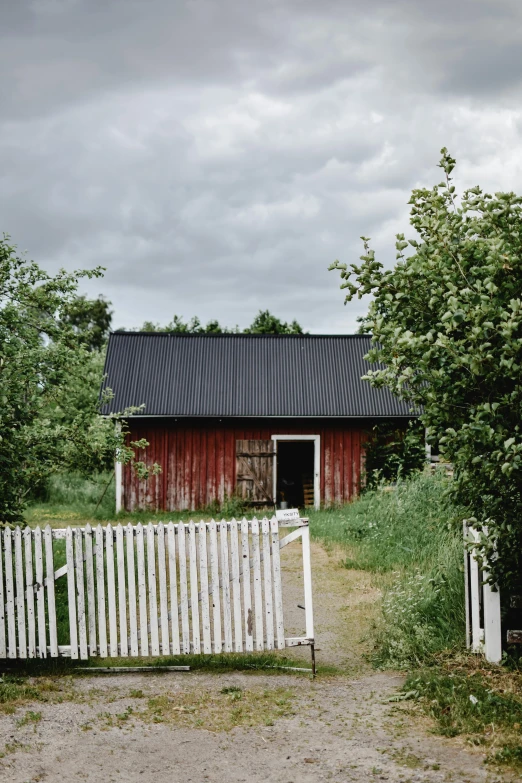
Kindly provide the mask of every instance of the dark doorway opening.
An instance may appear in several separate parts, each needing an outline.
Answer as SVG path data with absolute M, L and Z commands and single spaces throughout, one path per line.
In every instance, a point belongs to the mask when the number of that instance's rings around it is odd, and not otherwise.
M 288 508 L 314 506 L 314 451 L 315 445 L 314 441 L 277 441 L 277 502 L 279 507 L 282 502 L 287 503 Z

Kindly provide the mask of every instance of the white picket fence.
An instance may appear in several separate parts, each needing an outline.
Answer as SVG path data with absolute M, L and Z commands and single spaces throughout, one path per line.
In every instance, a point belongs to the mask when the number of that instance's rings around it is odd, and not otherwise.
M 464 539 L 466 543 L 465 556 L 466 614 L 466 632 L 467 646 L 472 652 L 483 653 L 489 662 L 498 663 L 502 660 L 502 641 L 500 591 L 493 589 L 491 585 L 485 583 L 487 572 L 481 571 L 477 560 L 473 553 L 473 549 L 469 550 L 468 545 L 479 542 L 479 533 L 475 530 L 464 525 Z
M 159 524 L 106 526 L 59 529 L 22 528 L 0 530 L 0 658 L 66 657 L 85 659 L 91 656 L 112 657 L 173 655 L 191 653 L 251 652 L 314 644 L 310 547 L 308 519 L 280 522 L 275 518 L 263 519 Z M 295 540 L 301 539 L 305 611 L 305 635 L 297 637 L 285 637 L 280 550 Z M 55 582 L 65 577 L 67 581 L 67 601 L 70 643 L 59 646 Z M 296 528 L 282 539 L 279 535 L 279 527 Z M 55 570 L 55 563 L 65 555 L 65 565 Z

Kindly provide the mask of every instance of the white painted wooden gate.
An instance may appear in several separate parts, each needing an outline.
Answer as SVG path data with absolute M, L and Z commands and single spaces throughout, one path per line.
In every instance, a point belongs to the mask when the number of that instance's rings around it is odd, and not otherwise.
M 275 519 L 178 523 L 74 528 L 60 530 L 20 528 L 0 530 L 0 658 L 66 657 L 85 659 L 91 656 L 112 657 L 173 655 L 191 653 L 251 652 L 314 644 L 310 548 L 308 519 L 279 522 Z M 280 549 L 301 538 L 305 608 L 305 635 L 297 637 L 285 636 Z M 59 644 L 60 618 L 56 581 L 66 577 L 69 644 Z M 296 528 L 280 539 L 279 526 Z

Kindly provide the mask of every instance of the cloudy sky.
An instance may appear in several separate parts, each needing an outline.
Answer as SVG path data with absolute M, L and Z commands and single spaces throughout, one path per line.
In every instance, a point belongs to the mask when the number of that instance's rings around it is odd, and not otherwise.
M 337 275 L 326 270 L 332 260 L 354 261 L 361 254 L 359 235 L 370 235 L 381 260 L 392 263 L 395 232 L 408 230 L 408 195 L 413 186 L 437 183 L 439 151 L 445 144 L 458 160 L 457 184 L 522 191 L 522 2 L 513 0 L 134 0 L 0 0 L 0 230 L 8 232 L 19 248 L 50 270 L 106 266 L 106 277 L 85 289 L 91 295 L 103 293 L 114 303 L 116 327 L 140 325 L 145 319 L 166 322 L 176 313 L 245 326 L 260 308 L 269 308 L 283 319 L 297 318 L 310 332 L 352 332 L 365 304 L 343 305 Z

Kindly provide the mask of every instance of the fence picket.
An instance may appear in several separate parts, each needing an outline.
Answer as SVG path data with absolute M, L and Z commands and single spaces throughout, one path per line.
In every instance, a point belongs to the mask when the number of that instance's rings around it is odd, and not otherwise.
M 137 616 L 136 595 L 135 563 L 134 550 L 134 531 L 132 526 L 129 522 L 125 530 L 127 557 L 127 575 L 128 597 L 129 620 L 130 640 L 130 655 L 134 657 L 139 656 Z
M 228 531 L 226 521 L 222 520 L 219 526 L 221 549 L 221 571 L 223 614 L 224 636 L 224 652 L 232 652 L 233 647 L 232 642 L 232 618 L 231 613 L 230 590 L 229 556 L 228 539 Z
M 159 655 L 158 613 L 157 606 L 156 562 L 155 553 L 155 530 L 151 522 L 147 526 L 147 556 L 148 578 L 149 610 L 150 627 L 151 649 L 151 654 L 155 656 Z
M 243 647 L 242 616 L 241 611 L 241 596 L 239 558 L 238 525 L 234 518 L 230 523 L 230 546 L 232 578 L 233 615 L 234 621 L 234 646 L 235 652 L 243 652 Z
M 54 564 L 53 547 L 52 530 L 49 524 L 44 531 L 45 549 L 46 575 L 47 611 L 48 616 L 50 653 L 51 657 L 58 657 L 59 653 L 57 635 L 57 627 L 55 597 L 54 574 Z
M 265 607 L 266 649 L 274 649 L 274 634 L 273 611 L 272 581 L 271 576 L 270 537 L 270 524 L 268 518 L 263 518 L 261 523 L 263 547 L 263 569 L 264 583 Z
M 27 612 L 28 644 L 27 652 L 30 659 L 36 657 L 36 622 L 34 600 L 34 582 L 33 567 L 32 544 L 32 530 L 27 526 L 23 533 L 25 549 L 26 594 Z
M 15 594 L 13 572 L 12 549 L 12 533 L 10 528 L 6 528 L 4 532 L 5 569 L 6 591 L 6 601 L 8 640 L 8 658 L 17 658 L 16 631 L 15 600 Z
M 38 643 L 37 654 L 39 658 L 47 658 L 47 638 L 45 624 L 45 598 L 43 568 L 42 532 L 38 526 L 34 532 L 34 566 L 36 582 L 36 612 L 38 628 Z M 2 567 L 0 562 L 0 569 Z
M 116 526 L 116 550 L 117 572 L 118 601 L 119 619 L 120 656 L 124 657 L 128 657 L 127 615 L 127 600 L 125 578 L 125 562 L 123 536 L 123 529 L 121 523 Z
M 78 638 L 77 619 L 76 604 L 75 575 L 73 542 L 73 534 L 72 530 L 69 526 L 66 530 L 66 551 L 67 573 L 68 601 L 70 636 L 70 653 L 71 659 L 78 659 Z M 52 579 L 54 580 L 54 573 Z
M 107 593 L 109 620 L 109 655 L 112 657 L 118 657 L 118 651 L 117 621 L 116 602 L 115 572 L 114 561 L 114 542 L 112 525 L 108 523 L 106 530 L 105 540 L 106 560 L 107 586 Z
M 206 535 L 207 525 L 202 521 L 198 526 L 199 560 L 200 589 L 201 593 L 201 607 L 203 638 L 203 651 L 206 655 L 212 653 L 211 634 L 209 606 L 208 558 L 207 555 L 207 544 Z
M 179 623 L 178 606 L 177 576 L 176 559 L 175 532 L 175 526 L 171 521 L 167 527 L 167 538 L 169 571 L 170 600 L 171 612 L 171 631 L 172 645 L 171 650 L 172 654 L 176 655 L 180 653 Z
M 4 592 L 3 561 L 4 558 L 3 553 L 3 541 L 2 532 L 0 528 L 0 658 L 5 658 L 7 650 L 6 643 L 5 614 L 5 606 L 6 604 Z
M 191 520 L 188 527 L 189 531 L 189 556 L 190 590 L 191 615 L 192 625 L 192 635 L 193 653 L 198 654 L 201 652 L 200 623 L 198 592 L 196 534 L 194 522 Z
M 165 546 L 165 530 L 164 526 L 161 522 L 157 527 L 158 549 L 158 571 L 160 599 L 160 617 L 161 639 L 161 647 L 163 655 L 169 655 L 170 651 L 169 636 L 168 607 L 166 573 Z
M 217 527 L 215 520 L 212 520 L 209 525 L 210 562 L 212 586 L 213 624 L 213 653 L 220 653 L 222 650 L 221 606 L 220 596 L 219 577 L 219 563 L 218 550 Z
M 99 653 L 102 658 L 106 658 L 108 654 L 107 641 L 106 603 L 105 594 L 105 571 L 104 562 L 105 558 L 104 535 L 102 526 L 98 525 L 95 532 L 96 542 L 96 578 L 97 596 Z
M 95 588 L 94 577 L 93 554 L 92 529 L 88 522 L 85 527 L 84 542 L 85 540 L 85 568 L 86 572 L 87 600 L 88 632 L 88 641 L 89 653 L 92 657 L 97 655 L 96 622 Z
M 270 521 L 272 549 L 271 547 L 273 575 L 273 584 L 275 615 L 276 637 L 276 649 L 283 649 L 285 646 L 283 604 L 280 558 L 279 535 L 279 528 L 277 518 L 273 517 Z
M 43 564 L 42 539 L 41 529 L 37 527 L 34 532 L 34 552 L 35 568 L 36 590 L 37 616 L 38 636 L 38 641 L 37 654 L 39 658 L 47 658 L 46 626 L 45 619 L 45 598 L 44 587 Z M 1 562 L 0 564 L 0 584 L 1 582 Z M 1 621 L 0 623 L 0 632 L 1 630 Z
M 255 619 L 255 649 L 261 652 L 264 648 L 263 621 L 262 586 L 260 551 L 260 538 L 259 521 L 255 518 L 251 524 L 252 537 L 253 569 L 254 601 Z
M 136 527 L 137 570 L 138 576 L 139 609 L 140 629 L 140 652 L 142 656 L 149 656 L 148 628 L 147 615 L 147 601 L 146 578 L 144 544 L 144 530 L 142 524 L 138 523 Z
M 18 525 L 14 532 L 15 558 L 16 594 L 17 627 L 18 631 L 18 657 L 25 659 L 27 656 L 27 643 L 26 630 L 24 584 L 24 573 L 22 547 L 22 532 Z
M 85 598 L 85 587 L 83 557 L 83 537 L 81 528 L 74 528 L 74 537 L 76 561 L 76 577 L 77 599 L 77 616 L 79 635 L 79 641 L 80 657 L 83 661 L 88 658 L 87 634 L 86 625 Z
M 189 622 L 188 599 L 187 571 L 186 556 L 185 525 L 181 523 L 178 526 L 178 547 L 180 590 L 181 616 L 182 622 L 182 639 L 183 653 L 190 653 L 190 635 Z
M 245 647 L 246 652 L 253 651 L 253 628 L 252 605 L 251 590 L 250 571 L 249 538 L 248 521 L 244 518 L 241 522 L 242 565 L 243 597 Z

